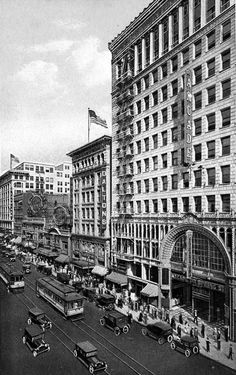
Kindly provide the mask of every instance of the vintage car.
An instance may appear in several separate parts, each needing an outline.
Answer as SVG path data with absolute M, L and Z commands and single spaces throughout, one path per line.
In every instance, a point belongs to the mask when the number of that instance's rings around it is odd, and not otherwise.
M 28 325 L 31 325 L 33 323 L 38 324 L 43 330 L 44 332 L 47 328 L 48 329 L 52 328 L 52 322 L 48 319 L 46 315 L 43 311 L 36 307 L 32 308 L 28 311 L 28 317 L 27 321 Z
M 32 352 L 34 357 L 50 350 L 50 348 L 49 344 L 45 343 L 44 338 L 44 333 L 41 329 L 41 328 L 35 325 L 31 325 L 33 326 L 27 327 L 25 328 L 23 337 L 22 338 L 23 343 L 27 345 Z
M 84 341 L 86 342 L 78 342 L 75 346 L 74 351 L 73 349 L 74 356 L 80 360 L 88 369 L 91 374 L 98 372 L 103 371 L 107 369 L 107 363 L 97 358 L 97 351 L 96 347 L 92 345 L 89 341 Z
M 32 273 L 31 272 L 31 264 L 29 263 L 24 263 L 22 267 L 23 272 L 26 274 Z
M 128 333 L 130 329 L 130 325 L 128 323 L 128 317 L 124 315 L 117 311 L 113 311 L 111 312 L 107 312 L 105 316 L 104 317 L 100 319 L 100 324 L 103 326 L 105 326 L 114 331 L 115 335 L 117 336 L 121 334 L 122 332 L 126 334 Z
M 143 327 L 141 331 L 144 336 L 149 336 L 157 340 L 159 344 L 163 344 L 168 341 L 169 342 L 171 342 L 173 339 L 173 330 L 171 326 L 168 323 L 162 322 L 161 321 L 153 324 L 148 324 L 147 326 Z
M 171 343 L 171 349 L 176 350 L 178 350 L 184 353 L 186 357 L 190 357 L 191 354 L 198 354 L 199 352 L 199 343 L 198 338 L 193 337 L 186 335 L 185 335 L 181 337 L 182 338 L 176 337 Z
M 115 297 L 113 295 L 107 294 L 101 294 L 97 296 L 96 301 L 96 305 L 105 309 L 106 310 L 114 310 L 115 305 Z
M 96 292 L 96 288 L 89 287 L 85 287 L 84 289 L 83 287 L 83 295 L 87 300 L 88 298 L 88 301 L 92 302 L 96 301 L 97 296 Z
M 61 282 L 61 283 L 68 284 L 69 284 L 70 278 L 70 277 L 67 273 L 59 272 L 57 274 L 57 280 Z

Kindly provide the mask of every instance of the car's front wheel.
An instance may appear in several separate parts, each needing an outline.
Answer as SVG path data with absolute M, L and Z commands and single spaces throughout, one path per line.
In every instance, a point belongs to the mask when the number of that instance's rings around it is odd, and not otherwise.
M 170 344 L 171 343 L 173 339 L 173 336 L 172 335 L 168 335 L 167 340 Z
M 109 310 L 113 310 L 114 309 L 114 305 L 113 304 L 109 304 L 108 307 Z
M 175 342 L 172 341 L 171 344 L 171 349 L 174 350 L 176 349 L 176 345 Z
M 190 357 L 191 353 L 189 349 L 186 349 L 185 351 L 185 355 L 187 358 Z
M 104 326 L 105 324 L 105 320 L 106 319 L 102 318 L 100 320 L 100 325 Z
M 23 345 L 24 344 L 26 343 L 26 339 L 24 335 L 22 338 Z
M 144 336 L 147 336 L 147 332 L 148 333 L 146 328 L 142 328 L 142 330 L 141 331 Z
M 27 321 L 28 325 L 31 325 L 32 323 L 31 317 L 30 319 L 29 317 Z
M 193 347 L 193 352 L 194 354 L 198 354 L 199 352 L 199 348 L 196 346 Z
M 118 336 L 120 335 L 121 331 L 119 327 L 116 327 L 114 330 L 115 335 Z
M 129 331 L 129 326 L 127 325 L 126 324 L 123 328 L 123 333 L 127 334 Z
M 94 372 L 94 368 L 91 364 L 89 367 L 89 371 L 92 375 Z
M 35 351 L 33 351 L 33 356 L 36 357 L 37 356 L 37 352 Z
M 73 353 L 76 358 L 78 355 L 77 350 L 74 350 Z
M 164 337 L 159 337 L 158 340 L 158 344 L 160 345 L 164 344 L 165 340 Z

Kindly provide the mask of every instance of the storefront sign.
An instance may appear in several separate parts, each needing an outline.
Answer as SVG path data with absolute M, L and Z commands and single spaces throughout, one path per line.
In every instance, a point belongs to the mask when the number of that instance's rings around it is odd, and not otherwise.
M 199 288 L 204 288 L 217 291 L 224 293 L 225 291 L 225 286 L 211 281 L 193 278 L 187 278 L 185 275 L 172 272 L 172 279 L 183 281 L 188 283 Z
M 191 164 L 192 160 L 192 77 L 191 72 L 192 71 L 188 70 L 185 73 L 185 85 L 184 89 L 185 93 L 184 105 L 185 109 L 185 118 L 184 122 L 185 126 L 185 144 L 184 150 L 185 148 L 184 162 L 187 164 Z
M 106 229 L 106 217 L 107 207 L 106 190 L 106 172 L 104 171 L 102 172 L 101 181 L 101 200 L 102 204 L 101 213 L 101 227 L 103 230 Z

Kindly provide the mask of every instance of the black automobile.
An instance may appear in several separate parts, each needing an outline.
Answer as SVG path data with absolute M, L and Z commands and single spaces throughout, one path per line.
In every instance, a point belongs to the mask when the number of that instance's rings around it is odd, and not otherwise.
M 186 357 L 190 357 L 193 353 L 195 355 L 199 353 L 199 343 L 198 338 L 193 337 L 186 335 L 184 336 L 180 337 L 182 338 L 176 337 L 171 343 L 171 349 L 174 350 L 178 350 L 185 354 Z
M 173 330 L 171 326 L 167 323 L 163 322 L 159 322 L 152 324 L 148 324 L 147 326 L 143 327 L 141 331 L 144 336 L 149 336 L 157 340 L 159 344 L 163 344 L 168 341 L 169 343 L 172 342 L 173 338 Z
M 87 300 L 88 298 L 88 301 L 92 302 L 96 301 L 97 297 L 96 288 L 89 287 L 85 287 L 84 289 L 83 287 L 83 295 Z
M 64 273 L 57 273 L 57 280 L 65 284 L 69 284 L 70 278 L 70 276 L 68 274 Z M 41 270 L 44 271 L 44 270 L 45 269 Z
M 118 336 L 122 333 L 122 332 L 126 334 L 128 333 L 130 329 L 130 325 L 128 323 L 128 317 L 124 315 L 117 311 L 112 311 L 106 313 L 103 318 L 100 319 L 100 324 L 103 326 L 105 326 L 114 331 L 115 335 Z
M 115 297 L 113 295 L 105 294 L 100 294 L 99 296 L 98 294 L 96 301 L 96 305 L 100 307 L 105 309 L 106 310 L 114 310 L 115 304 Z
M 107 363 L 104 361 L 100 360 L 97 356 L 97 348 L 90 343 L 89 341 L 84 341 L 86 342 L 78 342 L 75 346 L 74 350 L 73 351 L 74 356 L 80 360 L 88 369 L 91 374 L 98 372 L 103 371 L 107 369 Z
M 29 263 L 24 263 L 22 267 L 23 272 L 26 274 L 32 273 L 31 272 L 31 264 Z
M 44 338 L 44 333 L 41 329 L 41 328 L 36 325 L 31 325 L 33 326 L 27 327 L 25 328 L 23 337 L 22 338 L 23 343 L 27 345 L 33 354 L 34 357 L 50 350 L 50 348 L 49 344 L 45 343 Z
M 47 329 L 51 329 L 52 327 L 52 322 L 48 319 L 46 315 L 43 311 L 36 307 L 32 308 L 28 311 L 28 317 L 27 321 L 28 325 L 31 325 L 33 323 L 38 324 L 43 330 L 44 331 Z

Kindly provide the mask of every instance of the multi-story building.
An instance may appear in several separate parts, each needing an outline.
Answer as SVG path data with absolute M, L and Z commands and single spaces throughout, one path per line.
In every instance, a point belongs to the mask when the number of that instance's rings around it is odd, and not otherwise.
M 155 0 L 110 42 L 109 47 L 112 54 L 112 147 L 113 169 L 111 256 L 113 264 L 119 271 L 127 274 L 130 289 L 153 306 L 170 308 L 175 304 L 184 304 L 198 310 L 198 314 L 209 321 L 221 320 L 230 325 L 230 337 L 236 341 L 236 280 L 235 276 L 236 192 L 236 167 L 235 162 L 236 142 L 235 119 L 235 93 L 236 85 L 235 64 L 236 60 L 235 43 L 235 0 L 173 0 L 159 1 Z
M 95 265 L 100 267 L 95 268 L 101 276 L 104 276 L 104 268 L 109 267 L 110 263 L 109 252 L 110 254 L 110 221 L 111 201 L 110 197 L 111 185 L 111 136 L 103 136 L 67 154 L 72 158 L 73 169 L 71 194 L 72 200 L 71 205 L 73 208 L 73 222 L 71 240 L 74 257 L 74 265 L 79 269 L 92 269 Z

